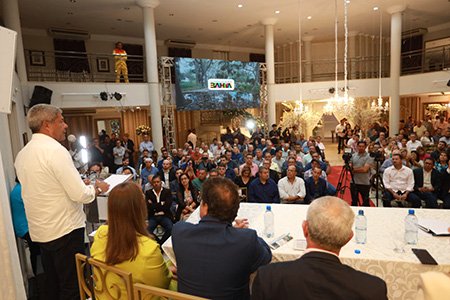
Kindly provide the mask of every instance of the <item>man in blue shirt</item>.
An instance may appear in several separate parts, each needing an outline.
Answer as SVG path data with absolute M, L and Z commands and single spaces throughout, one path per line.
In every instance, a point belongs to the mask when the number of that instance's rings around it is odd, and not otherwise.
M 141 184 L 143 189 L 146 184 L 149 183 L 149 176 L 153 177 L 155 175 L 158 173 L 158 169 L 151 164 L 153 164 L 153 160 L 151 158 L 147 158 L 143 161 L 145 161 L 145 168 L 142 169 L 141 173 L 141 177 L 142 181 Z
M 38 245 L 32 241 L 29 234 L 28 223 L 25 212 L 23 200 L 21 194 L 21 185 L 17 177 L 16 179 L 16 184 L 10 194 L 10 199 L 12 218 L 14 230 L 16 236 L 27 241 L 30 252 L 30 259 L 34 275 L 36 275 L 37 269 L 37 257 L 40 253 Z
M 259 177 L 252 181 L 249 186 L 248 193 L 248 202 L 267 203 L 280 203 L 280 199 L 279 194 L 278 187 L 274 180 L 270 178 L 269 171 L 270 170 L 266 167 L 263 166 L 259 168 Z

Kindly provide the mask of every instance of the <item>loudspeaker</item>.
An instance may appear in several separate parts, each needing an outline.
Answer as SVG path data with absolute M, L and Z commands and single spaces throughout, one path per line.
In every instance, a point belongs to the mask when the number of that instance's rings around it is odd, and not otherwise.
M 36 85 L 33 92 L 32 96 L 30 100 L 29 108 L 37 104 L 50 104 L 51 102 L 52 90 L 42 86 Z

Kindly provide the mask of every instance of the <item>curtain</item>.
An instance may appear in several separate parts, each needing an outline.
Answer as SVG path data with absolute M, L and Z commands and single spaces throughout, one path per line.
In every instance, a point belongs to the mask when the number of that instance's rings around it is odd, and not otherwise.
M 176 139 L 178 147 L 183 147 L 185 142 L 187 141 L 187 130 L 190 129 L 195 128 L 195 121 L 194 112 L 192 111 L 176 111 L 175 115 L 176 131 Z
M 420 109 L 419 105 L 421 98 L 416 96 L 412 96 L 408 97 L 401 97 L 400 100 L 400 120 L 405 120 L 405 123 L 410 115 L 411 116 L 416 120 L 421 119 L 420 114 Z
M 121 113 L 122 123 L 122 133 L 128 133 L 130 138 L 135 144 L 137 149 L 139 145 L 143 138 L 136 136 L 136 127 L 140 125 L 146 125 L 151 127 L 150 122 L 149 111 L 146 109 L 140 109 L 133 112 L 129 110 L 125 111 Z
M 67 123 L 68 127 L 67 134 L 73 134 L 77 137 L 84 135 L 89 139 L 97 136 L 98 133 L 95 132 L 95 125 L 93 121 L 93 115 L 77 114 L 65 114 L 64 117 L 66 123 Z

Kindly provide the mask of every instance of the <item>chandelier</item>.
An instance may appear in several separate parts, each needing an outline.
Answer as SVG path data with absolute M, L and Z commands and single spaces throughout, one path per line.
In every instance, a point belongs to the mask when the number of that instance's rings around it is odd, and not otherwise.
M 371 109 L 374 110 L 379 111 L 383 113 L 385 113 L 389 111 L 389 101 L 384 101 L 382 97 L 380 97 L 376 100 L 374 99 L 371 104 Z
M 379 11 L 380 16 L 379 19 L 380 26 L 379 31 L 379 50 L 378 81 L 378 98 L 373 100 L 371 104 L 371 109 L 379 112 L 384 113 L 388 112 L 389 108 L 389 101 L 384 101 L 382 97 L 381 85 L 382 83 L 382 13 L 380 9 Z
M 345 44 L 344 51 L 344 87 L 340 89 L 338 87 L 338 23 L 339 25 L 338 16 L 338 4 L 337 0 L 335 0 L 335 87 L 329 89 L 329 93 L 334 94 L 329 98 L 327 103 L 324 107 L 324 113 L 330 115 L 332 114 L 334 110 L 342 107 L 343 106 L 353 106 L 354 98 L 349 96 L 348 77 L 348 6 L 349 2 L 348 0 L 344 0 L 344 40 Z M 338 94 L 341 90 L 342 95 Z

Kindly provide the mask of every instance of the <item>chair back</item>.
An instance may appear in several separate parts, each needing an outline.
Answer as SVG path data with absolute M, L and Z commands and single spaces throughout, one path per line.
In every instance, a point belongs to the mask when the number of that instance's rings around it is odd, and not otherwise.
M 92 292 L 90 288 L 90 280 L 91 270 L 89 264 L 87 260 L 87 256 L 83 255 L 84 254 L 77 253 L 75 256 L 77 273 L 78 283 L 80 296 L 80 300 L 85 300 L 88 298 L 92 298 Z
M 134 284 L 134 290 L 135 300 L 151 300 L 155 299 L 168 300 L 208 300 L 205 298 L 199 297 L 178 292 L 168 290 L 159 288 L 138 283 Z
M 116 267 L 108 265 L 102 262 L 89 257 L 88 262 L 92 268 L 95 298 L 99 299 L 124 300 L 134 300 L 132 273 L 124 271 Z

